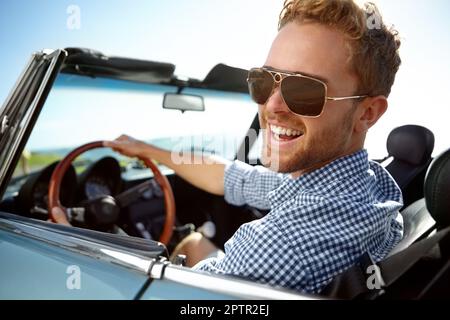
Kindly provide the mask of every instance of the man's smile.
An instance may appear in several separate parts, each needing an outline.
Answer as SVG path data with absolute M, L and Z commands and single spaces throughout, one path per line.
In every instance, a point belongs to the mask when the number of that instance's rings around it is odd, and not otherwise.
M 275 146 L 275 149 L 286 148 L 293 148 L 303 136 L 305 132 L 303 129 L 296 129 L 278 125 L 268 123 L 268 129 L 269 129 L 267 133 L 269 145 L 270 145 L 272 150 Z

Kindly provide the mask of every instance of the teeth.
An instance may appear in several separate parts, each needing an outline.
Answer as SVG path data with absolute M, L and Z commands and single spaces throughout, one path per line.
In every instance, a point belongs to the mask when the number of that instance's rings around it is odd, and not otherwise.
M 303 134 L 301 131 L 295 130 L 290 128 L 286 128 L 273 125 L 270 125 L 271 132 L 277 135 L 295 136 L 299 136 Z

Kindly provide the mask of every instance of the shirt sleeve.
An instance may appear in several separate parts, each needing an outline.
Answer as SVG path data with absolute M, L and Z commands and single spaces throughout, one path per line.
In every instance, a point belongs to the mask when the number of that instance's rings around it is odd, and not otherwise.
M 196 265 L 194 269 L 215 274 L 223 274 L 261 283 L 270 285 L 276 287 L 285 287 L 306 292 L 311 291 L 311 274 L 309 268 L 304 263 L 308 261 L 302 255 L 293 250 L 289 242 L 274 222 L 270 221 L 270 216 L 242 225 L 229 241 L 225 245 L 225 256 L 221 258 L 210 258 L 202 261 Z
M 230 164 L 225 168 L 224 185 L 225 200 L 229 203 L 238 206 L 246 204 L 261 209 L 270 209 L 270 203 L 268 197 L 268 193 L 279 187 L 285 175 L 281 174 L 272 171 L 262 166 L 253 166 L 237 160 Z

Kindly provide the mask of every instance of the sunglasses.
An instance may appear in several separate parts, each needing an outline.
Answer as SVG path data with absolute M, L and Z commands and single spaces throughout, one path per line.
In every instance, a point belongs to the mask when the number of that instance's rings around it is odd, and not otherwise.
M 277 86 L 280 86 L 281 95 L 288 108 L 294 113 L 302 116 L 311 117 L 319 117 L 323 111 L 325 103 L 329 100 L 338 101 L 352 99 L 358 99 L 367 97 L 367 95 L 350 96 L 342 97 L 327 97 L 327 84 L 321 80 L 295 73 L 289 73 L 274 71 L 264 68 L 253 68 L 249 71 L 247 80 L 250 94 L 253 100 L 259 104 L 264 105 L 268 100 Z

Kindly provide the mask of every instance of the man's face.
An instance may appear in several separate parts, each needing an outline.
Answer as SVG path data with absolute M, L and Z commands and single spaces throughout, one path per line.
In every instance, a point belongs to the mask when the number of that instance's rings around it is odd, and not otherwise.
M 264 141 L 263 162 L 280 172 L 293 173 L 293 177 L 318 168 L 341 156 L 355 152 L 363 146 L 353 136 L 354 100 L 328 101 L 320 117 L 314 118 L 305 117 L 292 113 L 285 104 L 278 86 L 265 105 L 259 105 L 259 111 L 260 123 L 264 133 Z M 348 63 L 350 52 L 342 34 L 339 32 L 317 24 L 299 24 L 294 21 L 284 26 L 278 34 L 273 43 L 264 66 L 274 69 L 287 72 L 298 72 L 325 80 L 328 87 L 328 96 L 333 97 L 354 95 L 357 87 L 357 80 L 349 71 Z M 302 134 L 299 136 L 280 136 L 272 132 L 280 127 Z

